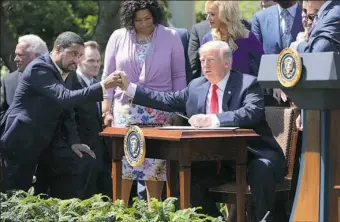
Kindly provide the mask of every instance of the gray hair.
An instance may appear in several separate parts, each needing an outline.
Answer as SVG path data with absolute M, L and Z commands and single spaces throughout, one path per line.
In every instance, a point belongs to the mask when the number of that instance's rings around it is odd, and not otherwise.
M 213 40 L 215 41 L 210 41 L 202 45 L 199 49 L 199 54 L 203 53 L 201 52 L 206 52 L 212 49 L 219 49 L 223 58 L 227 60 L 231 63 L 232 63 L 232 51 L 230 47 L 226 42 L 219 40 Z
M 33 34 L 27 34 L 29 35 L 25 35 L 20 37 L 19 36 L 18 43 L 25 42 L 27 42 L 29 45 L 27 49 L 27 51 L 35 53 L 39 53 L 41 55 L 47 54 L 48 50 L 46 43 L 38 36 Z

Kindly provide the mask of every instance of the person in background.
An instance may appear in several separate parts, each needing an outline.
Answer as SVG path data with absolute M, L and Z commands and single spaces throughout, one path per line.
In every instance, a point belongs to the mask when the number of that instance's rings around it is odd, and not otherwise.
M 18 44 L 16 45 L 14 61 L 17 67 L 17 70 L 11 73 L 7 74 L 1 79 L 0 100 L 0 120 L 11 104 L 13 100 L 16 89 L 19 81 L 19 77 L 29 63 L 38 56 L 46 54 L 48 51 L 47 45 L 39 36 L 31 34 L 27 34 L 18 38 Z
M 190 63 L 191 70 L 192 72 L 192 76 L 191 80 L 202 76 L 201 68 L 198 51 L 200 46 L 203 44 L 203 38 L 207 33 L 211 32 L 211 27 L 208 20 L 205 20 L 201 22 L 193 25 L 192 30 L 190 36 L 188 51 L 188 55 Z M 251 29 L 251 21 L 249 21 L 245 19 L 241 19 L 242 24 L 249 30 Z
M 262 44 L 263 48 L 265 54 L 279 54 L 284 49 L 289 47 L 292 42 L 296 40 L 297 34 L 304 30 L 301 17 L 302 13 L 302 8 L 300 4 L 293 0 L 275 0 L 278 4 L 270 7 L 265 10 L 262 10 L 256 13 L 252 21 L 252 31 Z M 265 89 L 265 97 L 266 105 L 273 106 L 289 106 L 290 104 L 286 96 L 281 89 Z
M 102 121 L 101 102 L 87 102 L 75 107 L 74 109 L 75 113 L 75 119 L 77 126 L 77 131 L 80 138 L 81 142 L 89 146 L 93 150 L 96 155 L 96 169 L 92 170 L 97 172 L 98 176 L 92 176 L 94 182 L 88 181 L 87 183 L 91 184 L 92 182 L 95 191 L 111 197 L 112 195 L 111 166 L 111 161 L 108 149 L 105 145 L 103 138 L 98 135 L 102 130 Z M 75 75 L 73 75 L 72 88 L 74 90 L 83 89 L 98 82 L 96 78 L 100 70 L 101 62 L 100 48 L 97 42 L 93 41 L 89 41 L 84 43 L 85 47 L 83 58 L 81 58 Z M 82 178 L 88 178 L 89 171 L 84 168 L 80 174 L 85 174 Z M 96 193 L 90 193 L 85 196 L 90 196 Z
M 170 92 L 182 89 L 186 87 L 186 83 L 185 60 L 183 47 L 180 39 L 175 30 L 168 28 L 164 26 L 164 13 L 162 8 L 157 0 L 145 0 L 139 1 L 123 1 L 121 7 L 121 24 L 123 28 L 114 31 L 108 42 L 105 53 L 104 69 L 103 78 L 108 74 L 117 70 L 126 72 L 130 81 L 139 85 L 143 85 L 155 90 Z M 172 113 L 162 111 L 142 106 L 130 104 L 125 92 L 118 87 L 115 91 L 111 90 L 107 90 L 103 102 L 103 113 L 105 125 L 112 126 L 124 127 L 131 124 L 154 125 L 160 125 L 169 124 L 172 116 Z M 144 180 L 146 185 L 147 195 L 149 202 L 151 197 L 159 199 L 161 195 L 164 182 L 166 179 L 165 160 L 155 159 L 146 159 L 143 165 L 137 167 L 133 167 L 128 164 L 125 158 L 123 158 L 123 171 L 122 198 L 127 205 L 128 203 L 133 180 Z
M 263 52 L 262 45 L 252 32 L 248 31 L 242 23 L 241 20 L 241 13 L 238 1 L 206 1 L 205 8 L 207 15 L 207 19 L 212 29 L 212 31 L 206 34 L 203 39 L 203 43 L 214 40 L 221 40 L 227 42 L 233 51 L 233 69 L 243 73 L 247 73 L 252 75 L 257 76 L 261 58 Z
M 1 146 L 0 155 L 2 156 L 4 164 L 3 171 L 3 179 L 1 182 L 1 190 L 5 191 L 13 189 L 21 189 L 27 191 L 30 187 L 32 182 L 32 178 L 40 157 L 43 151 L 48 148 L 53 140 L 55 131 L 60 123 L 60 118 L 64 110 L 87 101 L 101 101 L 103 97 L 103 91 L 107 88 L 111 88 L 118 85 L 120 80 L 115 73 L 110 75 L 100 83 L 95 84 L 85 89 L 73 91 L 66 89 L 63 80 L 68 72 L 75 70 L 78 62 L 83 53 L 84 45 L 82 38 L 78 35 L 72 32 L 64 32 L 57 37 L 51 54 L 46 54 L 35 59 L 27 66 L 22 74 L 12 103 L 0 123 Z M 92 155 L 92 151 L 86 146 L 80 143 L 74 130 L 75 125 L 68 121 L 68 141 L 73 151 L 77 153 L 85 152 Z
M 205 20 L 201 22 L 193 25 L 192 30 L 190 35 L 188 51 L 188 55 L 190 63 L 191 70 L 192 72 L 192 76 L 191 80 L 199 77 L 202 75 L 198 52 L 199 47 L 201 46 L 203 41 L 203 37 L 209 32 L 211 31 L 211 29 L 208 21 L 206 20 Z

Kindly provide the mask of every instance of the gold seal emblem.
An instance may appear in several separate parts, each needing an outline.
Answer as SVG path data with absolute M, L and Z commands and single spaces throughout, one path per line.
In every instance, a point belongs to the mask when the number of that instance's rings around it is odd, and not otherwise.
M 144 162 L 145 158 L 146 149 L 145 144 L 145 139 L 143 133 L 143 131 L 137 126 L 130 126 L 124 138 L 124 149 L 125 157 L 127 161 L 131 166 L 136 167 L 140 165 Z
M 278 79 L 282 86 L 287 87 L 292 87 L 296 85 L 299 81 L 301 79 L 302 71 L 302 62 L 296 50 L 289 48 L 285 48 L 287 49 L 282 50 L 279 56 L 277 66 L 277 75 Z

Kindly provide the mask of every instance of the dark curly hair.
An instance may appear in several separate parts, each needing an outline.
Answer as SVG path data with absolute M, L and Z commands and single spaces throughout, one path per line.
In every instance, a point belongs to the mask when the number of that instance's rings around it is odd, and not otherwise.
M 135 20 L 136 12 L 140 10 L 147 9 L 149 10 L 152 15 L 154 24 L 165 24 L 165 17 L 164 10 L 162 6 L 159 2 L 158 0 L 126 0 L 122 2 L 120 10 L 120 16 L 121 26 L 125 28 L 130 30 L 135 28 L 134 22 Z

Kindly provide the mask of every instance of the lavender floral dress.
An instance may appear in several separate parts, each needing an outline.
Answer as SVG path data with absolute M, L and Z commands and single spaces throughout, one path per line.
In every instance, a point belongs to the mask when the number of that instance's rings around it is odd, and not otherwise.
M 131 124 L 158 124 L 163 125 L 168 123 L 171 116 L 171 113 L 158 110 L 138 105 L 132 104 L 127 104 L 123 105 L 120 103 L 114 103 L 113 111 L 114 115 L 114 123 L 115 127 L 125 127 Z M 166 161 L 159 159 L 154 159 L 146 158 L 144 163 L 138 167 L 134 167 L 129 164 L 123 156 L 123 162 L 122 179 L 139 180 L 166 181 Z M 150 46 L 150 42 L 145 44 L 138 44 L 138 61 L 141 67 L 143 66 L 146 58 L 147 52 Z M 142 75 L 140 78 L 144 78 Z

